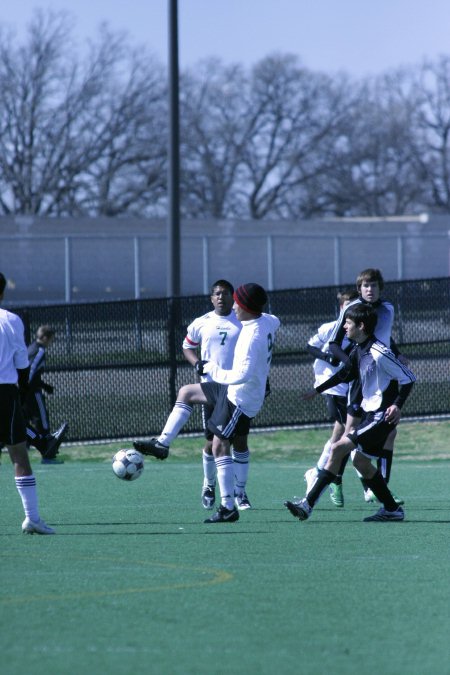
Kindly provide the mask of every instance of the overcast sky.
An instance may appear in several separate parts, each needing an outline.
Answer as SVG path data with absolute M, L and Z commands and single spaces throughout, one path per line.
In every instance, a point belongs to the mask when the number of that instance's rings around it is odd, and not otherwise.
M 435 58 L 440 54 L 450 54 L 450 0 L 178 0 L 179 16 L 179 66 L 191 66 L 205 57 L 218 56 L 228 63 L 238 61 L 248 67 L 271 52 L 296 53 L 304 65 L 312 69 L 331 73 L 341 69 L 354 76 L 377 74 L 402 65 L 416 65 L 425 57 Z M 74 18 L 74 34 L 81 41 L 95 36 L 99 24 L 106 20 L 114 30 L 125 30 L 134 44 L 145 44 L 162 60 L 167 60 L 167 0 L 16 0 L 12 2 L 1 0 L 0 5 L 0 23 L 16 29 L 21 37 L 35 7 L 68 10 Z

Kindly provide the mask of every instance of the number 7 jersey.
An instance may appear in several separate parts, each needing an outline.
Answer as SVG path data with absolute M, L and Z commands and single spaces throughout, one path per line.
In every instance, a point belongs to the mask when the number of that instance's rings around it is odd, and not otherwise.
M 232 368 L 235 346 L 242 328 L 242 324 L 236 317 L 234 310 L 227 316 L 220 316 L 215 311 L 211 311 L 196 319 L 187 327 L 187 334 L 183 342 L 183 349 L 196 349 L 200 348 L 201 359 L 207 361 L 212 361 L 227 371 Z M 212 381 L 211 376 L 207 375 L 202 377 L 202 381 Z

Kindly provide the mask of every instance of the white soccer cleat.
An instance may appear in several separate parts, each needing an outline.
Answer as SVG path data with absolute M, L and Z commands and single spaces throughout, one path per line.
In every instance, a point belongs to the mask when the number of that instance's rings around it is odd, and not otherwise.
M 378 501 L 375 495 L 370 488 L 364 490 L 364 499 L 366 503 L 374 503 Z
M 32 521 L 29 517 L 26 517 L 22 524 L 22 532 L 25 534 L 32 534 L 51 535 L 55 534 L 55 530 L 50 527 L 41 519 L 36 522 Z
M 252 508 L 251 504 L 245 491 L 244 492 L 239 494 L 235 494 L 235 503 L 236 507 L 240 510 L 247 510 Z
M 317 480 L 318 474 L 317 467 L 313 467 L 305 472 L 304 477 L 307 486 L 306 493 L 308 494 Z

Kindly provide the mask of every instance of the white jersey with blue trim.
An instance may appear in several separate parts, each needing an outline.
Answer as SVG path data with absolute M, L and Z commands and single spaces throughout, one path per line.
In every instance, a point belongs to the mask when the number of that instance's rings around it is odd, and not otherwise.
M 321 325 L 315 335 L 310 338 L 308 344 L 319 349 L 325 353 L 328 351 L 329 341 L 335 327 L 336 321 L 332 321 Z M 343 365 L 334 366 L 322 359 L 316 359 L 313 364 L 313 368 L 315 377 L 314 387 L 318 386 L 326 381 L 340 369 Z M 322 393 L 339 396 L 346 396 L 348 391 L 348 383 L 341 382 Z M 343 350 L 350 344 L 349 340 L 345 337 L 342 344 Z
M 350 354 L 348 364 L 339 372 L 332 376 L 329 380 L 316 387 L 317 393 L 323 393 L 327 387 L 337 384 L 340 380 L 349 382 L 359 376 L 362 389 L 362 401 L 361 406 L 365 412 L 376 412 L 380 410 L 386 410 L 389 406 L 395 404 L 401 409 L 416 379 L 415 375 L 402 363 L 387 346 L 372 336 L 362 343 L 357 345 Z
M 393 380 L 400 385 L 410 385 L 416 381 L 416 377 L 409 368 L 397 359 L 392 351 L 376 338 L 373 342 L 369 342 L 368 349 L 359 347 L 359 368 L 363 399 L 361 405 L 364 411 L 369 412 L 379 410 L 384 400 L 385 393 Z
M 330 342 L 335 342 L 341 344 L 345 336 L 344 326 L 346 313 L 350 307 L 360 304 L 374 308 L 377 314 L 377 323 L 374 331 L 376 338 L 385 344 L 390 348 L 393 323 L 394 319 L 394 307 L 389 301 L 385 300 L 379 301 L 375 303 L 368 303 L 362 300 L 362 298 L 357 298 L 349 303 L 341 312 L 335 323 L 334 329 L 329 339 Z

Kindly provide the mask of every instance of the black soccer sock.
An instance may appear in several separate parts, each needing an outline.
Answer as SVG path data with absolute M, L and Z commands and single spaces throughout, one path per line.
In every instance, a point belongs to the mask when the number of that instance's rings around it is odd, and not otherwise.
M 339 468 L 336 478 L 333 482 L 337 485 L 342 484 L 342 477 L 344 473 L 350 454 L 347 454 L 343 459 Z
M 367 480 L 362 477 L 360 477 L 360 480 L 364 490 L 365 492 L 368 488 L 369 490 L 369 487 L 366 481 Z
M 46 447 L 46 442 L 45 438 L 41 435 L 30 425 L 26 429 L 26 436 L 27 444 L 32 446 L 36 448 L 40 452 L 42 456 L 44 456 Z
M 387 511 L 397 511 L 398 506 L 394 499 L 392 494 L 389 489 L 385 480 L 378 469 L 372 479 L 365 479 L 365 483 L 372 491 Z
M 393 451 L 389 450 L 383 449 L 383 457 L 378 458 L 377 463 L 378 470 L 382 474 L 385 479 L 386 483 L 389 483 L 390 479 L 393 457 Z
M 318 472 L 318 476 L 314 484 L 309 493 L 307 493 L 306 498 L 310 506 L 313 507 L 329 484 L 335 481 L 336 475 L 325 469 L 320 469 Z

